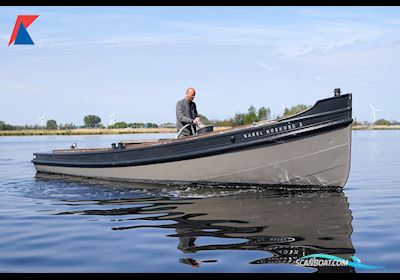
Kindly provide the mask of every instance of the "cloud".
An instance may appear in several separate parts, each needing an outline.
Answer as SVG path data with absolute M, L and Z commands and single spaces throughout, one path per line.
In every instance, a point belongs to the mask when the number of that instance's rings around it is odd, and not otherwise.
M 342 11 L 319 9 L 311 9 L 303 8 L 291 13 L 302 15 L 306 19 L 276 23 L 272 21 L 231 21 L 217 22 L 196 20 L 198 21 L 155 19 L 142 15 L 143 22 L 148 22 L 156 26 L 140 33 L 133 29 L 125 35 L 99 35 L 93 39 L 71 37 L 67 38 L 52 38 L 47 35 L 35 34 L 35 43 L 39 48 L 50 49 L 65 49 L 70 50 L 94 48 L 103 48 L 124 49 L 155 46 L 168 46 L 225 47 L 229 46 L 238 47 L 258 47 L 265 53 L 278 59 L 291 60 L 318 53 L 327 53 L 352 47 L 363 48 L 382 39 L 390 41 L 399 30 L 388 30 L 387 26 L 381 26 L 382 20 L 369 22 L 365 20 L 361 22 L 362 15 L 348 11 Z M 117 19 L 121 16 L 128 17 L 126 12 L 112 14 L 92 13 L 90 17 L 109 17 Z M 54 10 L 46 13 L 57 14 Z M 335 21 L 331 18 L 341 18 Z M 134 17 L 139 14 L 132 13 Z M 124 23 L 128 18 L 123 18 Z M 8 40 L 5 36 L 2 40 Z M 83 13 L 78 16 L 84 17 Z M 264 67 L 267 71 L 269 67 Z
M 257 48 L 258 53 L 275 62 L 280 61 L 289 62 L 311 56 L 333 54 L 351 49 L 360 50 L 379 45 L 391 44 L 400 34 L 394 18 L 391 25 L 385 24 L 389 19 L 380 15 L 374 20 L 367 20 L 373 15 L 372 11 L 364 17 L 359 11 L 316 8 L 304 8 L 282 13 L 282 16 L 297 15 L 292 21 L 276 22 L 270 20 L 244 21 L 244 17 L 234 21 L 223 21 L 214 22 L 219 19 L 205 21 L 198 18 L 194 20 L 176 20 L 156 19 L 135 13 L 133 15 L 142 17 L 143 22 L 153 23 L 154 28 L 139 31 L 132 29 L 125 35 L 108 35 L 99 33 L 95 38 L 79 38 L 70 36 L 53 38 L 42 34 L 35 34 L 35 43 L 38 48 L 56 50 L 108 49 L 121 49 L 174 46 L 179 47 L 240 47 Z M 129 16 L 126 12 L 120 13 L 116 12 L 109 15 L 98 13 L 91 14 L 92 17 L 108 17 L 118 19 L 119 16 Z M 275 71 L 281 69 L 277 66 L 267 65 L 260 60 L 257 65 L 268 71 Z M 1 36 L 0 40 L 7 42 L 9 36 Z M 54 11 L 46 11 L 51 14 L 58 13 Z M 21 48 L 15 51 L 26 51 Z M 78 17 L 85 16 L 79 13 Z M 124 22 L 129 19 L 123 18 Z
M 129 35 L 127 36 L 113 36 L 89 41 L 72 38 L 55 39 L 51 38 L 38 38 L 36 43 L 37 47 L 47 49 L 75 49 L 102 48 L 130 48 L 137 47 L 160 46 L 173 45 L 196 44 L 196 38 L 192 37 L 186 37 L 171 35 L 155 35 L 142 36 Z
M 343 12 L 341 15 L 342 19 L 338 21 L 332 21 L 333 15 L 330 14 L 306 20 L 304 19 L 300 22 L 274 23 L 242 24 L 217 24 L 198 22 L 165 22 L 166 25 L 194 34 L 209 44 L 220 44 L 241 46 L 260 47 L 265 48 L 265 53 L 269 53 L 269 56 L 284 60 L 292 60 L 301 57 L 315 54 L 316 53 L 325 53 L 334 52 L 338 50 L 352 48 L 365 48 L 372 44 L 381 43 L 392 40 L 393 32 L 398 33 L 398 30 L 388 30 L 387 26 L 377 22 L 360 21 L 359 17 L 352 17 L 353 13 Z M 323 15 L 323 13 L 318 11 L 310 10 L 314 15 Z
M 262 68 L 268 71 L 269 72 L 276 71 L 280 70 L 280 66 L 279 65 L 271 66 L 267 65 L 267 64 L 261 61 L 256 61 L 256 64 Z

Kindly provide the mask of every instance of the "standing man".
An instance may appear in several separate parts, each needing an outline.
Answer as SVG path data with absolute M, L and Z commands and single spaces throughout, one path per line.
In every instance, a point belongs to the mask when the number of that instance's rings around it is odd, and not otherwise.
M 194 88 L 191 87 L 186 90 L 186 97 L 183 99 L 177 102 L 176 106 L 177 128 L 178 133 L 185 125 L 190 124 L 190 125 L 183 129 L 179 136 L 179 138 L 191 135 L 193 135 L 193 131 L 195 131 L 195 125 L 200 124 L 200 119 L 197 112 L 196 105 L 193 101 L 195 97 L 196 92 Z

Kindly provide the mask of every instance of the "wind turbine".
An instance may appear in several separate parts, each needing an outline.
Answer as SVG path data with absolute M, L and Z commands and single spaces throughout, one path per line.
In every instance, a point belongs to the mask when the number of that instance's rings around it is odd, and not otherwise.
M 372 123 L 373 125 L 376 121 L 376 112 L 380 112 L 381 110 L 382 109 L 378 109 L 374 107 L 374 106 L 370 104 L 371 109 L 372 109 L 371 113 L 372 117 Z
M 115 124 L 116 120 L 116 118 L 115 113 L 113 113 L 109 115 L 109 125 L 112 126 Z
M 46 115 L 44 112 L 41 117 L 38 118 L 39 122 L 40 120 L 40 125 L 41 127 L 45 126 L 45 121 Z

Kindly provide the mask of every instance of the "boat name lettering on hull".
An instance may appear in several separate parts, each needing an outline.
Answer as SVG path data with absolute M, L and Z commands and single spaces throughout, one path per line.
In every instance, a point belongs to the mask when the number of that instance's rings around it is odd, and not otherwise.
M 263 131 L 259 130 L 259 131 L 252 132 L 244 134 L 243 133 L 243 138 L 248 139 L 246 138 L 251 138 L 259 136 L 263 136 L 264 135 Z
M 266 131 L 261 130 L 247 133 L 243 134 L 243 138 L 246 139 L 257 137 L 265 135 L 269 135 L 274 134 L 280 132 L 291 130 L 298 128 L 303 126 L 302 122 L 298 122 L 298 123 L 287 124 L 270 128 L 265 130 Z

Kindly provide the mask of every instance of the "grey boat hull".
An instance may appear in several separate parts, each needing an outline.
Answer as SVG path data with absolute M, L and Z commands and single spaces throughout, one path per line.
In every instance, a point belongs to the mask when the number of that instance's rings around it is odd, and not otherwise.
M 351 124 L 345 127 L 294 140 L 271 145 L 259 146 L 251 149 L 192 159 L 171 162 L 132 166 L 94 168 L 55 166 L 35 164 L 37 172 L 42 172 L 96 178 L 113 179 L 144 182 L 175 183 L 218 183 L 274 185 L 334 187 L 343 187 L 348 179 L 350 165 L 351 143 Z

